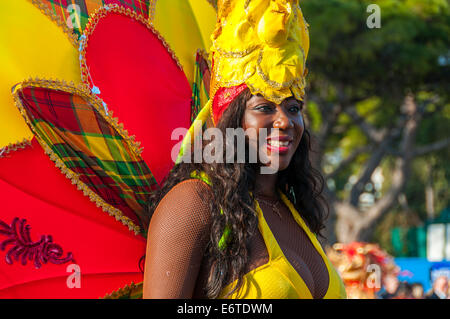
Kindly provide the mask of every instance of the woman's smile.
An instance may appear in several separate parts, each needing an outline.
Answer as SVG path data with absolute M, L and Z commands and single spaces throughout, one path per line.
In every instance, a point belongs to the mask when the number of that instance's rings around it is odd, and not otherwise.
M 278 135 L 280 136 L 272 136 L 267 138 L 267 149 L 272 153 L 277 153 L 281 155 L 283 155 L 288 154 L 293 144 L 292 145 L 293 138 L 288 136 L 284 136 Z

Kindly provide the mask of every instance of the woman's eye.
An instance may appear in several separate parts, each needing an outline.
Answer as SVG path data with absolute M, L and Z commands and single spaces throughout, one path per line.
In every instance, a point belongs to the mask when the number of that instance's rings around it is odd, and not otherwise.
M 259 111 L 266 112 L 271 112 L 273 108 L 271 106 L 267 105 L 260 105 L 255 108 L 255 109 Z
M 289 112 L 294 113 L 299 113 L 301 109 L 300 108 L 300 107 L 296 105 L 294 106 L 289 107 Z

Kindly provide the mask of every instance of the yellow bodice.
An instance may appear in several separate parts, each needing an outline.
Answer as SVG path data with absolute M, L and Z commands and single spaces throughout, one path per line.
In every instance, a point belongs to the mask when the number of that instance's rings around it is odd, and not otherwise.
M 274 236 L 269 227 L 257 202 L 255 202 L 258 218 L 258 227 L 264 240 L 269 256 L 269 261 L 244 275 L 244 282 L 241 289 L 227 297 L 233 299 L 312 299 L 312 295 L 310 291 L 303 280 L 284 255 Z M 302 227 L 310 240 L 325 262 L 328 271 L 329 279 L 329 285 L 324 299 L 346 299 L 346 292 L 342 280 L 324 252 L 320 244 L 315 236 L 309 229 L 299 214 L 285 195 L 280 192 L 282 200 L 289 209 L 298 225 Z M 222 298 L 233 288 L 236 283 L 235 281 L 223 289 L 219 297 Z

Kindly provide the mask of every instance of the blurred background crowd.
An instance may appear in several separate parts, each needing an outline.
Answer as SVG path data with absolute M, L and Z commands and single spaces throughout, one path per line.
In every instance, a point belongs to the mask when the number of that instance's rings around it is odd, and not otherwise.
M 383 289 L 377 294 L 377 298 L 384 299 L 450 299 L 449 280 L 447 276 L 441 275 L 434 280 L 432 287 L 429 291 L 425 291 L 422 283 L 418 282 L 410 283 L 406 281 L 400 281 L 396 276 L 389 276 L 384 279 L 383 285 Z
M 412 258 L 412 262 L 407 258 L 395 258 L 389 254 L 378 245 L 370 243 L 353 242 L 349 244 L 335 244 L 327 250 L 328 256 L 340 274 L 346 287 L 348 298 L 353 299 L 450 299 L 449 281 L 450 277 L 450 262 L 445 261 L 437 262 L 431 262 L 418 258 Z

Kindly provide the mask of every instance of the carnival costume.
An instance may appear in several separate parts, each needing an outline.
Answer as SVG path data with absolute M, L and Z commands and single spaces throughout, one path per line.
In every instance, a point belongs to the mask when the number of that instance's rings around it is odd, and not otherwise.
M 191 7 L 202 16 L 215 15 L 214 8 L 207 2 L 190 4 L 186 1 L 104 0 L 57 1 L 52 0 L 16 0 L 0 2 L 0 65 L 0 128 L 1 132 L 0 159 L 0 298 L 98 298 L 107 295 L 139 297 L 139 283 L 143 281 L 142 258 L 145 254 L 145 226 L 148 222 L 141 219 L 146 196 L 172 167 L 171 149 L 178 142 L 171 140 L 172 129 L 190 125 L 192 92 L 190 84 L 194 81 L 195 52 L 209 42 L 199 33 L 205 26 L 196 22 Z M 179 17 L 180 27 L 164 17 Z
M 179 127 L 188 127 L 194 118 L 204 124 L 209 118 L 215 124 L 233 99 L 246 88 L 276 103 L 290 96 L 303 100 L 306 72 L 305 62 L 309 47 L 308 29 L 297 0 L 232 0 L 213 2 L 217 9 L 217 24 L 212 36 L 211 61 L 207 61 L 205 54 L 199 51 L 195 63 L 187 54 L 178 59 L 176 53 L 186 53 L 186 46 L 173 50 L 153 25 L 155 10 L 154 1 L 83 1 L 81 21 L 77 28 L 67 29 L 64 1 L 38 0 L 19 1 L 24 10 L 40 9 L 62 29 L 76 49 L 65 47 L 62 54 L 76 59 L 63 78 L 80 84 L 67 83 L 61 80 L 31 79 L 10 85 L 14 102 L 34 136 L 33 140 L 4 147 L 0 155 L 0 190 L 4 197 L 0 219 L 0 252 L 6 258 L 0 264 L 0 297 L 90 298 L 102 296 L 140 298 L 142 275 L 138 264 L 145 252 L 146 218 L 143 212 L 147 197 L 173 166 L 171 151 L 176 142 L 171 139 L 172 130 Z M 311 288 L 272 234 L 258 203 L 255 203 L 258 214 L 259 227 L 267 262 L 246 273 L 244 288 L 236 298 L 312 298 Z M 328 283 L 320 297 L 345 298 L 345 291 L 338 275 L 324 253 L 319 243 L 288 199 L 281 194 L 284 204 L 311 247 L 315 250 L 328 274 Z M 182 145 L 179 158 L 186 152 L 191 133 Z M 57 169 L 46 159 L 42 148 L 56 165 Z M 77 286 L 77 271 L 81 278 L 81 288 Z M 190 64 L 196 66 L 193 74 L 188 68 Z M 226 294 L 229 286 L 220 294 Z

